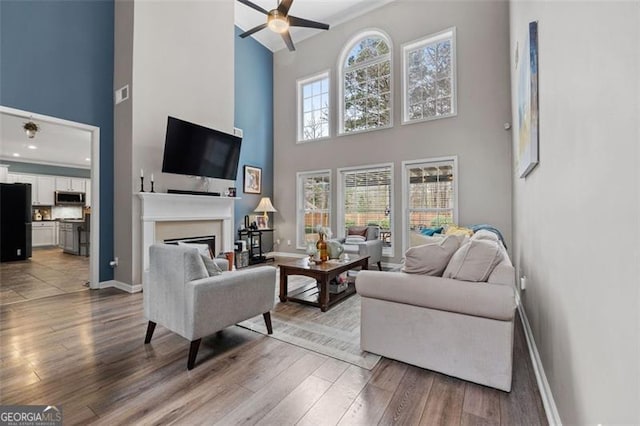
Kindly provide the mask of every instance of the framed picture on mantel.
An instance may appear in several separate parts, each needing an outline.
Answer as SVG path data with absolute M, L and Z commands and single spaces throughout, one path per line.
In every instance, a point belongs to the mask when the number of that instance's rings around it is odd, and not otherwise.
M 244 165 L 244 193 L 257 194 L 261 194 L 261 182 L 262 168 L 252 166 Z

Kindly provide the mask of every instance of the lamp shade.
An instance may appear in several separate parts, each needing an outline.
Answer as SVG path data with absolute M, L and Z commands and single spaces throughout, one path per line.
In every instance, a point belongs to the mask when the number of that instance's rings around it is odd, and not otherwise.
M 268 197 L 262 197 L 260 202 L 254 211 L 257 212 L 277 212 L 277 211 L 272 204 L 270 198 Z

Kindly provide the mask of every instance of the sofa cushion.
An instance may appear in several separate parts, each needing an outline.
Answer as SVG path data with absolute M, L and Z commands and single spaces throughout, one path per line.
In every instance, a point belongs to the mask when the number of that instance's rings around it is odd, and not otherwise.
M 202 259 L 209 276 L 215 276 L 221 274 L 222 272 L 221 268 L 218 265 L 214 260 L 210 258 L 208 254 L 206 255 L 200 253 Z
M 370 298 L 474 316 L 506 321 L 513 320 L 516 306 L 514 289 L 513 285 L 489 284 L 484 284 L 423 275 L 409 274 L 398 272 L 386 272 L 363 270 L 358 273 L 356 281 L 357 293 L 364 298 Z
M 472 239 L 460 247 L 451 258 L 444 272 L 443 277 L 466 281 L 483 282 L 487 280 L 494 268 L 503 258 L 503 256 L 499 242 L 487 240 L 474 240 Z
M 348 235 L 358 235 L 366 238 L 367 236 L 368 228 L 367 226 L 363 226 L 359 227 L 354 226 L 348 228 Z
M 499 241 L 498 235 L 493 232 L 485 229 L 481 229 L 481 230 L 476 231 L 471 238 L 473 240 L 478 240 Z
M 459 247 L 460 241 L 457 236 L 448 236 L 438 242 L 431 243 L 409 248 L 405 253 L 405 263 L 403 268 L 403 272 L 413 274 L 424 274 L 434 276 L 441 276 L 451 258 Z

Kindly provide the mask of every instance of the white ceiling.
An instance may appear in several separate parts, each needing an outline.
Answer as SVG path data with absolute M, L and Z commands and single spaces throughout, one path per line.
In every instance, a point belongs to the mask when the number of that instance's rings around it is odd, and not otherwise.
M 294 0 L 290 9 L 289 13 L 297 17 L 328 24 L 332 27 L 352 19 L 384 5 L 395 0 Z M 235 6 L 235 24 L 245 31 L 266 22 L 266 15 L 236 1 Z M 264 29 L 251 36 L 273 52 L 286 48 L 281 36 L 268 29 Z M 294 45 L 303 40 L 325 31 L 323 30 L 291 27 L 290 31 Z M 255 4 L 269 10 L 277 8 L 278 0 L 250 0 Z
M 91 158 L 91 132 L 62 125 L 33 120 L 40 128 L 33 140 L 27 137 L 22 127 L 30 119 L 2 112 L 0 116 L 0 159 L 81 168 L 90 168 L 91 163 L 85 159 Z M 37 148 L 32 150 L 28 147 L 33 146 Z

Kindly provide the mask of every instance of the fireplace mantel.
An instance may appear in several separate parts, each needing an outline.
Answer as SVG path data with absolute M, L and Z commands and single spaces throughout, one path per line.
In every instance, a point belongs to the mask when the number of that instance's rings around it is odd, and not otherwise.
M 179 222 L 198 221 L 222 221 L 222 235 L 218 236 L 223 252 L 234 251 L 234 203 L 237 198 L 231 197 L 141 192 L 136 194 L 141 199 L 141 218 L 143 271 L 147 271 L 149 267 L 148 251 L 150 246 L 156 242 L 156 223 L 171 221 Z

